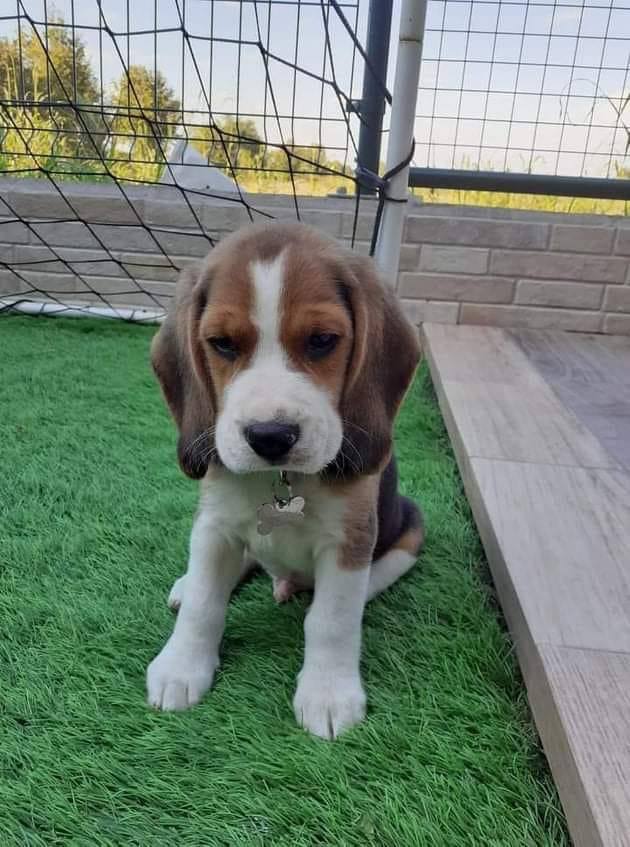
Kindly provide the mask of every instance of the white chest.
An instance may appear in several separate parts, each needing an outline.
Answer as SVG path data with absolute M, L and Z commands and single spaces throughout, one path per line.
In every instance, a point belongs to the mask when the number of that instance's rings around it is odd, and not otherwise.
M 225 532 L 243 544 L 252 557 L 274 576 L 285 577 L 295 573 L 308 575 L 312 573 L 315 560 L 325 550 L 343 543 L 344 498 L 332 493 L 317 478 L 305 477 L 292 480 L 292 494 L 304 498 L 304 517 L 289 525 L 277 526 L 267 535 L 260 534 L 258 527 L 258 509 L 263 505 L 273 503 L 272 474 L 239 475 L 223 474 L 205 482 L 200 507 L 209 511 Z

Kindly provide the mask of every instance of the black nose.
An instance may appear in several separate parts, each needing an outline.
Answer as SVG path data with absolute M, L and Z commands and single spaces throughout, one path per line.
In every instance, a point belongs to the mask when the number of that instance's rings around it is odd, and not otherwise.
M 270 461 L 278 460 L 287 454 L 299 438 L 300 430 L 298 425 L 273 421 L 249 424 L 244 430 L 244 435 L 247 442 L 256 454 Z

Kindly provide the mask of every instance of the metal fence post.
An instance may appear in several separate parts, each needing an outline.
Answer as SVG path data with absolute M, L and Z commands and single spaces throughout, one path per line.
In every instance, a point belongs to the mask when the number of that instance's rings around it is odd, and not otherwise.
M 427 4 L 427 0 L 402 0 L 399 42 L 393 96 L 386 171 L 393 169 L 409 156 L 412 144 Z M 406 208 L 406 202 L 386 202 L 384 207 L 375 256 L 377 262 L 390 283 L 396 285 Z M 404 201 L 408 195 L 409 164 L 394 175 L 389 183 L 387 193 L 390 199 Z
M 370 0 L 367 31 L 366 52 L 369 63 L 365 63 L 361 102 L 355 105 L 361 119 L 357 157 L 359 166 L 377 175 L 379 171 L 383 119 L 385 110 L 386 92 L 386 79 L 389 53 L 393 0 Z M 375 194 L 375 187 L 365 184 L 360 186 L 361 194 Z

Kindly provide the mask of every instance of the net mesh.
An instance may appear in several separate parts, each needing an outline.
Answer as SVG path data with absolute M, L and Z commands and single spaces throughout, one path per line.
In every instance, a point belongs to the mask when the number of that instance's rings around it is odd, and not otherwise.
M 630 1 L 620 0 L 429 0 L 416 121 L 416 164 L 425 167 L 476 169 L 585 177 L 624 177 L 628 175 L 630 75 Z
M 106 313 L 132 320 L 153 320 L 162 314 L 173 292 L 173 282 L 184 263 L 205 254 L 223 234 L 248 221 L 287 216 L 320 224 L 335 203 L 352 217 L 347 233 L 353 243 L 360 197 L 355 172 L 360 117 L 355 108 L 366 60 L 362 45 L 367 23 L 366 3 L 317 0 L 85 0 L 17 0 L 4 4 L 0 18 L 0 166 L 3 188 L 0 209 L 0 310 L 22 308 Z

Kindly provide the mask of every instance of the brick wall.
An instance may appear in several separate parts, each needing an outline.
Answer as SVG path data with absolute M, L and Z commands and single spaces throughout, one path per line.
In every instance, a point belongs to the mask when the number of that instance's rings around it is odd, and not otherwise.
M 486 208 L 412 204 L 407 217 L 397 290 L 408 314 L 419 325 L 423 320 L 630 334 L 630 219 L 595 216 L 561 215 Z M 168 303 L 179 268 L 205 254 L 211 245 L 204 233 L 217 240 L 250 219 L 242 204 L 189 196 L 187 203 L 177 189 L 167 186 L 125 187 L 125 198 L 115 186 L 65 183 L 63 197 L 47 182 L 4 179 L 0 186 L 0 249 L 0 295 L 32 297 L 31 285 L 68 302 L 102 302 L 100 294 L 112 305 L 147 307 Z M 353 233 L 354 201 L 340 198 L 300 198 L 301 218 L 347 243 Z M 296 219 L 292 198 L 254 195 L 249 198 L 256 219 L 269 217 Z M 365 200 L 357 226 L 358 249 L 368 252 L 375 203 Z M 18 270 L 24 281 L 18 279 L 9 268 Z M 29 225 L 14 220 L 16 215 L 23 217 Z
M 405 243 L 422 243 L 412 269 L 406 264 L 399 276 L 399 292 L 415 319 L 517 327 L 552 328 L 589 332 L 630 333 L 630 278 L 628 273 L 630 252 L 630 219 L 599 216 L 565 215 L 470 207 L 416 207 L 406 222 Z

